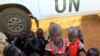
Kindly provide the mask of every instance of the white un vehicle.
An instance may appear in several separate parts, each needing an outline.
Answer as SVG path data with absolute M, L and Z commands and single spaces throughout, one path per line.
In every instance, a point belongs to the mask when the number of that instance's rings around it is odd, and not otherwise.
M 39 20 L 42 19 L 51 17 L 64 16 L 82 15 L 86 15 L 100 13 L 100 0 L 0 0 L 0 31 L 2 31 L 2 32 L 14 35 L 20 35 L 18 34 L 23 33 L 29 31 L 31 28 L 31 19 L 29 15 L 31 15 L 32 18 L 35 19 L 36 24 L 38 27 Z

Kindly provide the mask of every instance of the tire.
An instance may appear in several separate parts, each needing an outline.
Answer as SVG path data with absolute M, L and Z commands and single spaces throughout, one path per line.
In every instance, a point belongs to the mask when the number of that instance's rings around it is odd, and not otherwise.
M 12 35 L 18 35 L 22 33 L 24 33 L 30 31 L 31 27 L 31 20 L 27 13 L 22 10 L 18 8 L 8 8 L 4 10 L 3 10 L 0 15 L 0 28 L 1 26 L 0 30 L 4 32 L 5 33 Z

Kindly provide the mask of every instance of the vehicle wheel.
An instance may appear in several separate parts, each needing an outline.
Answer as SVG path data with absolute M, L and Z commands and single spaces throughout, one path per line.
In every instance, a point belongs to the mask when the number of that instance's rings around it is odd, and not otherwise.
M 18 35 L 22 33 L 24 33 L 30 30 L 31 28 L 31 20 L 27 13 L 22 10 L 18 8 L 8 8 L 4 10 L 3 10 L 0 15 L 0 22 L 1 26 L 0 24 L 1 30 L 5 33 L 6 33 L 14 35 Z

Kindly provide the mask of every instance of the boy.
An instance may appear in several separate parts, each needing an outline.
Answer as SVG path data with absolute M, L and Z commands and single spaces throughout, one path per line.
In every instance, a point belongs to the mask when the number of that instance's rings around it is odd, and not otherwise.
M 15 45 L 15 46 L 21 50 L 21 51 L 25 52 L 25 48 L 24 48 L 26 36 L 26 33 L 21 33 L 23 34 L 20 34 L 16 40 Z
M 35 37 L 35 33 L 32 31 L 30 31 L 27 35 L 25 42 L 25 47 L 24 45 L 25 51 L 25 52 L 27 55 L 28 56 L 32 55 L 30 54 L 35 52 L 39 54 L 41 50 L 40 48 L 40 44 L 38 38 Z
M 59 24 L 53 23 L 55 24 L 50 25 L 49 30 L 51 41 L 46 45 L 45 50 L 49 52 L 48 53 L 52 56 L 66 56 L 66 53 L 67 41 L 65 38 L 62 38 L 62 34 L 61 27 Z
M 47 44 L 50 40 L 50 37 L 49 30 L 48 30 L 45 35 L 45 40 Z M 56 22 L 51 22 L 50 25 L 54 24 Z
M 78 38 L 78 29 L 74 27 L 71 27 L 69 30 L 68 36 L 69 40 L 68 52 L 68 56 L 77 56 L 78 49 L 80 49 L 84 48 L 84 46 Z
M 78 39 L 84 44 L 83 36 L 81 30 L 80 29 L 76 29 L 78 30 Z
M 81 30 L 80 29 L 76 29 L 78 30 L 78 39 L 82 42 L 80 43 L 84 44 L 83 36 Z M 85 49 L 81 48 L 83 49 L 78 49 L 78 51 L 77 56 L 80 56 L 82 52 L 85 56 L 86 54 L 86 53 Z
M 43 34 L 43 29 L 42 28 L 38 28 L 36 32 L 37 38 L 40 44 L 40 48 L 41 50 L 40 55 L 44 55 L 43 54 L 45 50 L 45 43 L 46 45 Z
M 87 53 L 87 56 L 99 56 L 100 54 L 100 52 L 95 48 L 90 48 Z
M 43 46 L 45 45 L 44 41 L 45 43 L 43 33 L 43 29 L 42 28 L 38 28 L 36 32 L 37 37 L 42 47 Z

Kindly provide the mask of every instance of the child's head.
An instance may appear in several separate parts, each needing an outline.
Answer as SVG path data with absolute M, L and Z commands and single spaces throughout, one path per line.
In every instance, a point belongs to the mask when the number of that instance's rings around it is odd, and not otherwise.
M 31 31 L 28 33 L 28 37 L 35 37 L 35 35 L 33 31 Z
M 55 44 L 58 43 L 61 39 L 62 34 L 61 27 L 59 24 L 54 23 L 55 24 L 51 24 L 49 27 L 49 31 L 51 39 Z
M 78 29 L 78 37 L 81 38 L 82 38 L 82 33 L 80 29 Z
M 87 56 L 99 56 L 100 54 L 99 50 L 98 50 L 95 48 L 90 48 L 87 53 Z
M 71 27 L 69 30 L 68 35 L 69 41 L 72 42 L 73 42 L 77 39 L 78 35 L 78 29 L 74 27 Z
M 39 37 L 43 37 L 43 29 L 42 28 L 38 28 L 36 32 L 38 38 Z
M 3 54 L 4 52 L 4 56 L 22 56 L 21 53 L 21 52 L 17 47 L 13 46 L 7 46 L 4 50 Z
M 27 33 L 25 32 L 23 33 L 21 33 L 18 37 L 21 39 L 25 39 L 27 37 Z
M 82 33 L 80 29 L 78 29 L 78 38 L 84 45 L 84 42 Z

